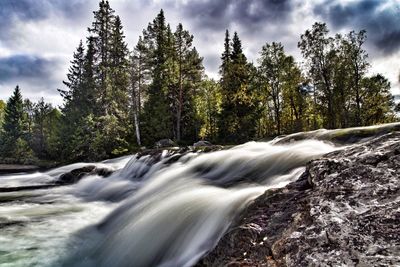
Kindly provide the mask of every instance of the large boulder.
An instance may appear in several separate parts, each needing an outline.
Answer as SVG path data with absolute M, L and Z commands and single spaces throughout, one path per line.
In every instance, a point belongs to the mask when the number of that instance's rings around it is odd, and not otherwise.
M 400 264 L 400 132 L 395 132 L 374 139 L 368 142 L 330 153 L 323 157 L 308 164 L 306 171 L 299 180 L 282 189 L 270 190 L 253 202 L 241 215 L 215 248 L 199 262 L 198 266 L 354 266 L 396 266 Z

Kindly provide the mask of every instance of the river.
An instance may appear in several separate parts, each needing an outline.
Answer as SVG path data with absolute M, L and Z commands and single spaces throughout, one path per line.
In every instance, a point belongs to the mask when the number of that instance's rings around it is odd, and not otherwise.
M 37 266 L 78 266 L 87 267 L 102 266 L 106 267 L 145 266 L 192 266 L 208 251 L 213 248 L 235 218 L 247 204 L 268 189 L 282 187 L 298 178 L 304 170 L 306 162 L 339 148 L 330 143 L 316 140 L 303 140 L 280 145 L 275 141 L 268 142 L 251 142 L 225 150 L 207 153 L 188 153 L 171 163 L 171 155 L 166 149 L 158 162 L 153 157 L 133 155 L 97 163 L 78 163 L 51 170 L 47 172 L 23 173 L 0 176 L 0 188 L 9 188 L 29 187 L 29 190 L 10 190 L 0 194 L 0 266 L 8 267 Z M 107 179 L 96 175 L 88 175 L 75 184 L 41 189 L 41 185 L 53 185 L 62 174 L 87 165 L 94 165 L 115 171 Z

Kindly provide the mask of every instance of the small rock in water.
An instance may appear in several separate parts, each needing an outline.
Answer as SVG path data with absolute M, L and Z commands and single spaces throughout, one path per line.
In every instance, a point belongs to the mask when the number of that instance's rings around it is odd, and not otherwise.
M 177 145 L 170 139 L 162 139 L 160 140 L 159 141 L 155 143 L 155 147 L 157 148 L 168 147 L 173 147 Z
M 62 174 L 56 182 L 56 184 L 63 185 L 73 184 L 76 183 L 82 178 L 87 175 L 92 174 L 96 174 L 105 177 L 109 176 L 112 172 L 113 171 L 103 168 L 96 168 L 96 166 L 91 165 L 80 168 L 76 169 L 75 169 L 69 172 Z
M 212 146 L 212 143 L 208 141 L 200 140 L 202 141 L 199 141 L 193 144 L 194 147 L 208 146 Z

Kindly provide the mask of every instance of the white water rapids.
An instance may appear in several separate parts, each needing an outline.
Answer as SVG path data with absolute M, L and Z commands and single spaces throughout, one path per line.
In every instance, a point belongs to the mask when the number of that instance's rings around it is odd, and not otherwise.
M 106 178 L 95 175 L 84 176 L 77 184 L 43 189 L 17 191 L 0 193 L 0 266 L 80 266 L 84 267 L 167 266 L 193 266 L 205 252 L 213 248 L 234 219 L 249 202 L 270 188 L 282 187 L 301 176 L 306 163 L 311 160 L 336 149 L 333 145 L 321 141 L 305 140 L 285 145 L 278 145 L 271 142 L 251 142 L 226 150 L 201 154 L 189 153 L 171 163 L 171 156 L 164 150 L 161 160 L 156 162 L 151 156 L 144 156 L 139 158 L 135 155 L 94 164 L 78 163 L 42 173 L 7 175 L 0 176 L 0 188 L 6 188 L 50 184 L 57 180 L 61 174 L 83 166 L 89 165 L 116 170 L 111 176 Z

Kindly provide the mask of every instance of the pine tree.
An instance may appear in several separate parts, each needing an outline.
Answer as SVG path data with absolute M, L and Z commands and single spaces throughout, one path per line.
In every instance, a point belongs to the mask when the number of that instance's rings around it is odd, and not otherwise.
M 64 100 L 64 104 L 62 108 L 62 112 L 63 114 L 60 134 L 59 138 L 60 142 L 60 149 L 62 152 L 61 158 L 66 159 L 74 156 L 77 154 L 72 152 L 78 145 L 75 138 L 75 134 L 81 125 L 82 118 L 84 117 L 86 112 L 82 111 L 89 108 L 89 100 L 86 95 L 85 92 L 88 87 L 86 87 L 85 68 L 87 63 L 84 48 L 81 40 L 76 51 L 73 55 L 73 59 L 67 75 L 67 81 L 62 82 L 67 86 L 67 90 L 58 89 Z
M 84 64 L 84 58 L 85 52 L 82 40 L 81 39 L 76 51 L 73 55 L 73 60 L 71 61 L 71 65 L 69 69 L 69 73 L 67 75 L 67 81 L 62 82 L 67 86 L 68 90 L 58 90 L 63 98 L 64 98 L 66 107 L 72 103 L 70 102 L 78 99 L 82 84 L 83 80 Z
M 231 42 L 228 29 L 225 33 L 224 47 L 224 51 L 221 57 L 222 64 L 221 64 L 220 68 L 221 82 L 223 82 L 229 72 L 229 67 L 231 59 Z
M 171 112 L 168 99 L 168 91 L 169 79 L 168 74 L 169 70 L 168 61 L 168 50 L 167 41 L 168 33 L 163 10 L 162 9 L 152 23 L 150 23 L 146 31 L 144 31 L 144 40 L 150 43 L 150 63 L 152 66 L 151 73 L 152 81 L 148 88 L 147 96 L 148 98 L 144 106 L 142 119 L 143 125 L 142 129 L 143 137 L 143 142 L 148 145 L 152 144 L 156 141 L 160 139 L 173 137 Z
M 219 133 L 220 139 L 224 142 L 240 142 L 249 140 L 255 136 L 255 124 L 254 124 L 257 107 L 257 103 L 253 100 L 254 93 L 250 84 L 251 72 L 252 66 L 248 63 L 245 55 L 243 54 L 242 45 L 237 33 L 235 31 L 232 41 L 231 48 L 226 44 L 229 40 L 229 35 L 226 31 L 225 42 L 225 50 L 222 56 L 221 72 L 223 76 L 221 80 L 221 89 L 223 97 L 222 102 L 219 129 Z M 232 50 L 229 59 L 226 58 L 226 53 Z
M 24 137 L 24 118 L 23 101 L 20 89 L 18 85 L 17 85 L 12 95 L 7 102 L 7 105 L 5 109 L 5 113 L 3 127 L 3 131 L 1 135 L 1 154 L 6 157 L 13 157 L 20 160 L 27 156 L 30 152 L 28 145 Z
M 99 114 L 100 112 L 97 107 L 98 98 L 98 94 L 96 86 L 95 71 L 95 53 L 96 53 L 94 45 L 94 38 L 90 36 L 87 40 L 87 44 L 86 53 L 84 57 L 83 72 L 81 91 L 81 99 L 82 105 L 80 106 L 81 112 L 81 117 L 85 117 L 91 114 Z
M 129 133 L 128 129 L 129 121 L 129 63 L 128 56 L 129 52 L 126 44 L 124 40 L 123 28 L 119 16 L 115 16 L 112 27 L 109 46 L 109 64 L 107 72 L 109 76 L 107 78 L 107 89 L 105 92 L 105 102 L 102 106 L 106 107 L 106 112 L 105 116 L 100 117 L 102 131 L 98 134 L 104 139 L 99 143 L 100 147 L 102 146 L 107 155 L 119 155 L 128 151 L 129 145 L 127 141 Z M 109 138 L 110 135 L 114 138 Z
M 194 47 L 192 47 L 194 37 L 186 30 L 184 30 L 182 24 L 179 24 L 174 34 L 175 43 L 174 54 L 176 58 L 177 72 L 177 91 L 174 95 L 172 104 L 174 108 L 176 129 L 176 140 L 181 142 L 182 134 L 183 133 L 185 139 L 188 138 L 192 142 L 198 133 L 190 134 L 190 128 L 195 127 L 194 122 L 195 118 L 194 97 L 196 91 L 199 86 L 202 77 L 203 67 L 201 58 Z
M 28 99 L 24 99 L 23 104 L 23 123 L 24 139 L 27 140 L 28 143 L 31 143 L 32 139 L 34 122 L 34 103 L 33 103 Z
M 146 89 L 149 83 L 150 78 L 149 71 L 150 73 L 149 58 L 149 50 L 141 35 L 138 42 L 133 51 L 131 59 L 131 100 L 131 112 L 132 124 L 134 125 L 135 131 L 136 141 L 139 147 L 141 144 L 141 136 L 140 125 L 141 119 L 140 115 L 142 112 L 143 97 L 146 92 Z
M 109 90 L 111 90 L 110 83 L 110 63 L 111 45 L 110 45 L 112 38 L 113 28 L 115 24 L 115 11 L 110 6 L 109 1 L 105 0 L 101 0 L 99 4 L 99 9 L 93 12 L 94 16 L 94 21 L 91 28 L 88 29 L 92 39 L 95 53 L 94 56 L 95 68 L 96 86 L 98 97 L 99 115 L 104 115 L 108 114 L 108 104 L 107 100 L 109 95 Z
M 36 155 L 40 158 L 44 158 L 48 157 L 49 153 L 48 140 L 49 135 L 48 130 L 49 130 L 48 119 L 50 113 L 53 109 L 51 105 L 45 102 L 42 97 L 34 106 L 34 123 L 32 143 L 32 148 Z
M 94 159 L 127 153 L 129 145 L 127 141 L 129 133 L 128 127 L 129 123 L 129 74 L 130 69 L 128 57 L 129 52 L 126 45 L 121 21 L 119 17 L 114 15 L 114 11 L 110 6 L 108 1 L 102 0 L 99 4 L 99 9 L 94 12 L 94 21 L 88 30 L 90 35 L 87 39 L 86 54 L 81 41 L 76 53 L 65 84 L 69 90 L 60 92 L 65 100 L 63 110 L 63 120 L 65 124 L 61 140 L 65 139 L 63 151 L 66 151 L 66 156 L 71 155 L 76 158 L 87 159 Z
M 234 117 L 235 113 L 233 103 L 233 93 L 230 87 L 230 78 L 231 56 L 231 42 L 228 29 L 225 33 L 224 46 L 224 51 L 221 57 L 222 62 L 219 70 L 221 77 L 220 81 L 222 98 L 221 108 L 221 112 L 218 121 L 218 131 L 219 139 L 223 142 L 229 141 L 227 137 L 234 131 L 231 126 L 235 124 Z

